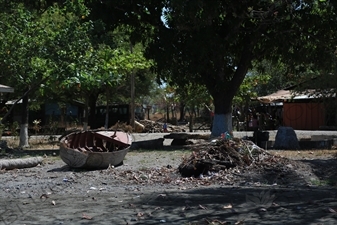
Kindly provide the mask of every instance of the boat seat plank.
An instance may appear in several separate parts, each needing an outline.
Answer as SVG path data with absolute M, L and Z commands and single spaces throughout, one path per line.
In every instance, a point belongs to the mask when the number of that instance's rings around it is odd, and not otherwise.
M 94 146 L 93 151 L 94 152 L 105 152 L 105 148 L 103 146 L 103 148 L 99 146 Z
M 96 145 L 97 147 L 102 149 L 102 151 L 106 151 L 108 150 L 104 147 L 103 142 L 103 140 L 99 138 L 95 138 Z
M 129 145 L 125 143 L 118 140 L 114 139 L 114 136 L 111 136 L 111 137 L 98 133 L 93 133 L 94 136 L 99 138 L 108 142 L 110 142 L 114 143 L 123 147 L 125 147 L 129 146 Z
M 72 146 L 69 147 L 76 148 L 80 147 L 78 143 L 79 143 L 79 141 L 82 135 L 82 133 L 76 133 L 74 138 L 72 142 Z
M 109 142 L 107 142 L 106 144 L 106 148 L 110 151 L 108 152 L 112 152 L 116 150 L 116 146 L 115 143 Z
M 86 151 L 92 152 L 92 147 L 90 148 L 87 146 L 83 147 L 87 150 Z
M 87 149 L 83 147 L 78 147 L 77 149 L 81 152 L 87 152 Z
M 93 140 L 94 138 L 94 136 L 92 132 L 87 132 L 86 139 L 86 146 L 90 146 L 90 147 L 94 146 Z
M 71 143 L 70 147 L 75 149 L 76 148 L 78 147 L 78 143 L 80 136 L 80 134 L 76 133 L 75 134 L 71 142 Z
M 79 147 L 85 147 L 86 146 L 86 142 L 87 134 L 89 132 L 86 132 L 82 131 L 80 137 L 79 138 L 79 142 L 78 143 Z

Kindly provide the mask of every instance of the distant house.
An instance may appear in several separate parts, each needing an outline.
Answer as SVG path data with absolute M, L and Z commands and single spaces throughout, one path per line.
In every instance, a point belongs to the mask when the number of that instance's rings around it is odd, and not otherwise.
M 60 108 L 59 104 L 51 102 L 49 103 L 45 103 L 43 106 L 44 115 L 44 119 L 47 123 L 51 121 L 57 121 L 64 125 L 64 124 L 69 123 L 67 124 L 76 123 L 82 125 L 83 116 L 84 108 L 84 103 L 82 103 L 77 101 L 73 101 L 70 103 L 68 103 L 63 106 L 65 107 Z
M 84 109 L 84 104 L 76 101 L 72 101 L 72 103 L 63 104 L 65 105 L 61 109 L 58 103 L 52 102 L 47 102 L 41 105 L 39 110 L 35 111 L 29 111 L 29 124 L 32 124 L 34 120 L 41 120 L 40 126 L 47 125 L 52 122 L 58 122 L 58 126 L 62 127 L 66 127 L 67 125 L 76 123 L 78 124 L 82 124 L 83 113 Z M 15 121 L 20 123 L 21 119 L 22 105 L 22 100 L 17 103 L 17 104 L 14 108 L 9 118 L 10 123 Z M 13 105 L 15 101 L 9 101 L 5 104 L 9 106 Z
M 0 92 L 5 93 L 3 92 L 12 93 L 14 92 L 14 88 L 0 84 Z
M 283 105 L 283 110 L 282 116 L 283 126 L 288 126 L 293 128 L 297 130 L 308 130 L 331 129 L 337 129 L 336 124 L 336 108 L 332 106 L 336 104 L 329 104 L 323 101 L 322 97 L 313 94 L 315 90 L 308 90 L 303 93 L 297 93 L 291 90 L 285 90 L 280 90 L 276 92 L 266 96 L 261 96 L 256 99 L 265 104 L 268 104 L 276 102 L 281 102 Z M 328 104 L 330 107 L 327 107 Z
M 123 104 L 113 104 L 108 106 L 109 110 L 108 114 L 109 116 L 108 123 L 108 127 L 110 127 L 114 125 L 118 122 L 129 124 L 130 122 L 131 117 L 130 106 L 129 104 L 125 104 L 121 103 Z M 105 123 L 107 110 L 107 106 L 102 105 L 104 106 L 96 106 L 96 108 L 94 124 L 89 124 L 90 128 L 94 129 L 102 127 L 104 127 Z M 144 109 L 141 104 L 140 106 L 138 103 L 135 107 L 135 119 L 138 120 L 143 120 L 145 116 Z

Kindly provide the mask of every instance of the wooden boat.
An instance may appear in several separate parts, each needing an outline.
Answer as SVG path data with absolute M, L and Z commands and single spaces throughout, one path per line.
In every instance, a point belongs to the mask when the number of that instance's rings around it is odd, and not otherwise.
M 110 166 L 115 166 L 122 165 L 124 159 L 132 143 L 132 139 L 130 135 L 122 131 L 99 130 L 95 131 L 89 131 L 75 132 L 64 136 L 60 141 L 60 156 L 63 161 L 71 167 L 75 168 L 98 169 L 108 168 Z

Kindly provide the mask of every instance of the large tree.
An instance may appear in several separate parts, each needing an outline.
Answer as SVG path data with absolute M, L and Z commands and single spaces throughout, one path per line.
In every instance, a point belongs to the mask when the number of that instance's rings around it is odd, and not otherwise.
M 20 4 L 12 4 L 1 1 L 0 17 L 1 17 L 0 29 L 2 43 L 0 49 L 0 56 L 1 78 L 11 85 L 15 87 L 15 95 L 20 99 L 22 99 L 22 114 L 20 132 L 20 146 L 28 146 L 28 118 L 29 96 L 32 96 L 49 77 L 53 70 L 53 65 L 47 58 L 47 47 L 50 36 L 46 31 L 42 21 L 35 17 L 35 13 L 26 10 L 24 6 Z
M 0 64 L 2 81 L 6 80 L 8 85 L 13 85 L 16 89 L 16 94 L 24 99 L 20 135 L 20 146 L 28 146 L 28 99 L 37 99 L 41 97 L 55 101 L 67 102 L 76 98 L 82 98 L 91 104 L 92 115 L 93 121 L 96 101 L 100 94 L 111 94 L 110 98 L 115 95 L 109 91 L 116 88 L 117 84 L 125 83 L 127 75 L 132 71 L 136 73 L 152 65 L 149 61 L 144 59 L 140 49 L 136 46 L 131 54 L 128 40 L 126 49 L 119 46 L 114 37 L 118 35 L 106 30 L 105 25 L 99 18 L 95 21 L 86 19 L 89 13 L 85 5 L 80 1 L 73 2 L 69 0 L 59 5 L 55 4 L 47 4 L 37 5 L 28 1 L 21 3 L 0 1 L 1 8 L 0 13 L 2 20 L 0 27 L 3 42 L 0 48 Z M 127 36 L 119 32 L 118 36 Z M 146 79 L 140 73 L 138 77 Z
M 93 17 L 99 17 L 112 27 L 120 23 L 126 23 L 136 27 L 133 37 L 137 38 L 152 35 L 153 39 L 147 50 L 147 55 L 155 60 L 159 76 L 164 79 L 169 76 L 172 81 L 181 86 L 187 83 L 205 85 L 213 99 L 215 110 L 212 135 L 217 136 L 224 132 L 232 129 L 231 123 L 232 101 L 253 62 L 257 62 L 267 58 L 273 61 L 282 61 L 289 67 L 300 64 L 305 65 L 315 62 L 315 66 L 323 67 L 329 65 L 331 54 L 323 54 L 332 50 L 330 46 L 335 46 L 335 28 L 336 24 L 335 7 L 336 2 L 321 0 L 299 0 L 295 1 L 281 0 L 236 1 L 210 0 L 162 0 L 107 1 L 102 0 L 98 1 L 92 0 L 90 6 Z
M 86 8 L 83 4 L 78 4 L 68 1 L 61 7 L 56 6 L 51 6 L 45 10 L 33 9 L 21 3 L 4 1 L 0 1 L 1 8 L 0 13 L 3 22 L 0 25 L 1 36 L 3 41 L 0 50 L 0 64 L 4 78 L 15 87 L 18 98 L 22 98 L 22 116 L 20 130 L 20 147 L 28 146 L 29 106 L 29 100 L 37 100 L 50 97 L 53 90 L 57 91 L 59 95 L 63 95 L 62 89 L 58 89 L 64 81 L 68 80 L 71 70 L 70 64 L 75 61 L 82 66 L 88 66 L 89 63 L 80 58 L 90 50 L 90 22 L 80 23 L 81 19 L 86 16 L 88 12 Z M 96 65 L 102 63 L 97 61 Z
M 218 136 L 222 133 L 232 129 L 231 123 L 232 101 L 253 62 L 262 60 L 266 58 L 285 61 L 289 66 L 295 63 L 311 63 L 314 59 L 324 67 L 324 62 L 319 57 L 322 52 L 329 50 L 326 46 L 320 46 L 318 40 L 335 41 L 335 33 L 331 31 L 335 18 L 330 4 L 323 1 L 288 1 L 282 0 L 264 1 L 216 1 L 168 1 L 164 11 L 166 25 L 157 28 L 159 38 L 154 41 L 152 47 L 149 51 L 150 55 L 155 58 L 160 72 L 169 68 L 172 72 L 173 80 L 179 83 L 194 82 L 204 84 L 214 99 L 215 113 L 212 135 Z M 188 77 L 183 74 L 194 74 Z

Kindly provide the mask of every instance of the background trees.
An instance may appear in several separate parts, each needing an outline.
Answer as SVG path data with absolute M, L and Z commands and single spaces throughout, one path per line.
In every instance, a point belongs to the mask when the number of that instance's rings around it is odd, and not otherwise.
M 44 10 L 19 3 L 8 3 L 3 0 L 0 15 L 3 19 L 0 28 L 2 32 L 1 61 L 2 75 L 2 82 L 15 87 L 17 98 L 23 98 L 23 107 L 20 134 L 20 146 L 28 146 L 28 99 L 41 100 L 42 103 L 48 99 L 53 101 L 65 103 L 75 99 L 84 100 L 93 112 L 99 95 L 104 94 L 106 100 L 110 98 L 105 95 L 117 94 L 110 91 L 127 84 L 128 76 L 132 73 L 137 73 L 144 81 L 148 79 L 144 72 L 152 64 L 142 56 L 142 47 L 135 46 L 133 52 L 120 45 L 121 41 L 113 42 L 119 38 L 113 38 L 112 31 L 102 32 L 105 28 L 103 23 L 98 21 L 85 20 L 89 12 L 82 2 L 65 1 L 61 6 L 54 4 Z M 118 36 L 127 36 L 127 32 L 125 31 Z M 146 88 L 143 86 L 144 95 Z M 148 84 L 147 88 L 152 87 Z
M 22 97 L 22 114 L 21 125 L 20 146 L 28 146 L 28 101 L 29 97 L 40 90 L 41 86 L 47 80 L 53 72 L 54 66 L 47 56 L 48 52 L 49 42 L 52 37 L 51 33 L 46 32 L 44 22 L 32 12 L 27 10 L 22 4 L 6 3 L 8 1 L 1 1 L 1 10 L 0 14 L 2 23 L 0 25 L 2 43 L 0 56 L 1 60 L 1 72 L 2 80 L 8 84 L 16 87 L 16 95 Z
M 34 16 L 33 23 L 23 23 L 20 16 L 11 18 L 19 25 L 32 27 L 25 33 L 12 29 L 13 37 L 25 36 L 32 40 L 30 32 L 35 29 L 36 38 L 44 41 L 39 47 L 28 42 L 31 49 L 24 58 L 34 60 L 22 62 L 26 68 L 20 68 L 27 73 L 52 77 L 48 91 L 44 91 L 44 96 L 53 92 L 55 86 L 59 92 L 64 87 L 80 96 L 89 100 L 92 110 L 100 94 L 107 95 L 107 91 L 124 86 L 131 74 L 135 74 L 140 84 L 150 84 L 149 79 L 156 73 L 158 81 L 166 82 L 176 89 L 182 107 L 196 98 L 211 95 L 215 110 L 212 134 L 216 136 L 231 129 L 231 115 L 234 96 L 245 95 L 245 86 L 255 84 L 256 76 L 263 71 L 271 75 L 269 82 L 262 85 L 259 78 L 257 93 L 262 93 L 265 88 L 275 89 L 290 82 L 296 82 L 313 73 L 318 74 L 334 73 L 335 69 L 336 23 L 335 8 L 337 3 L 319 0 L 296 1 L 276 0 L 244 1 L 216 1 L 196 0 L 181 1 L 173 0 L 97 1 L 70 1 L 66 0 L 57 2 L 47 1 L 37 4 L 33 1 L 23 1 L 25 7 L 19 4 L 21 11 Z M 3 48 L 2 57 L 4 62 L 3 67 L 9 69 L 5 56 L 7 51 Z M 143 54 L 154 61 L 155 70 L 149 72 L 152 62 L 145 60 Z M 24 43 L 24 38 L 19 40 L 12 38 L 14 46 Z M 10 18 L 8 8 L 1 13 L 6 18 Z M 52 16 L 46 17 L 47 12 Z M 284 77 L 279 74 L 290 75 Z M 36 80 L 44 80 L 37 77 Z
M 332 5 L 326 2 L 316 1 L 299 2 L 275 1 L 257 1 L 253 3 L 246 1 L 236 3 L 227 1 L 208 2 L 204 1 L 186 1 L 182 3 L 175 1 L 168 1 L 165 12 L 167 27 L 162 26 L 156 31 L 162 37 L 153 42 L 150 51 L 158 64 L 158 68 L 169 68 L 175 71 L 170 74 L 177 77 L 171 79 L 177 82 L 183 80 L 179 77 L 183 74 L 190 74 L 185 78 L 191 82 L 202 83 L 206 86 L 213 98 L 215 107 L 215 117 L 212 134 L 216 136 L 225 131 L 231 129 L 230 118 L 231 109 L 232 101 L 249 69 L 252 68 L 254 62 L 258 62 L 264 59 L 270 59 L 274 62 L 282 62 L 290 69 L 295 70 L 298 65 L 302 64 L 307 65 L 315 60 L 321 61 L 313 66 L 324 69 L 327 55 L 322 56 L 322 61 L 319 55 L 332 49 L 328 46 L 318 45 L 318 39 L 325 37 L 329 40 L 335 40 L 335 34 L 331 26 Z M 182 68 L 186 69 L 190 73 L 179 73 Z M 325 28 L 330 36 L 323 35 Z M 324 20 L 316 21 L 320 15 Z M 160 55 L 156 49 L 161 49 Z

